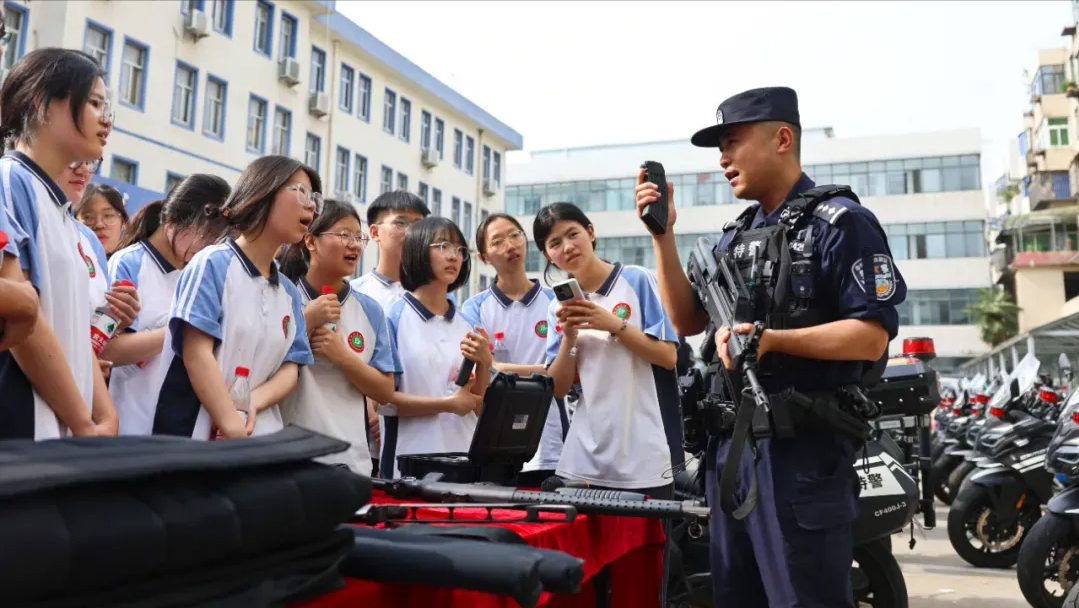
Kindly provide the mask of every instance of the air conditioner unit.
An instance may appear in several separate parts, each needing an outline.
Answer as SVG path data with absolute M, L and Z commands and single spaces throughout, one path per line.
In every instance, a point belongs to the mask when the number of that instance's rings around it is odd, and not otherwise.
M 278 79 L 286 83 L 290 86 L 294 86 L 300 82 L 300 64 L 296 59 L 289 57 L 285 57 L 280 60 L 278 64 Z
M 440 156 L 438 150 L 431 148 L 422 150 L 421 161 L 424 166 L 428 168 L 432 168 L 438 165 L 440 161 Z
M 197 40 L 210 35 L 210 23 L 205 12 L 197 9 L 192 9 L 184 15 L 184 31 Z
M 498 185 L 493 178 L 488 178 L 483 181 L 483 189 L 484 193 L 488 196 L 492 196 L 496 194 L 498 190 Z
M 309 110 L 310 114 L 318 118 L 328 115 L 330 108 L 330 99 L 328 94 L 320 92 L 310 92 L 309 101 Z

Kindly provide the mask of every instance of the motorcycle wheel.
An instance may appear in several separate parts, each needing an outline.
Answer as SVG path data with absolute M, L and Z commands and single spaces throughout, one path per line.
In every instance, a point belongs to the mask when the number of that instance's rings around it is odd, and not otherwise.
M 1047 512 L 1030 530 L 1020 549 L 1017 564 L 1017 577 L 1020 588 L 1027 602 L 1034 608 L 1062 608 L 1066 596 L 1079 577 L 1079 539 L 1069 518 Z M 1050 590 L 1046 585 L 1051 582 L 1060 589 Z
M 943 453 L 947 446 L 941 442 L 934 442 L 931 447 L 930 458 L 932 462 L 936 462 Z
M 1006 569 L 1016 564 L 1023 539 L 1040 514 L 1040 507 L 1036 499 L 1024 502 L 1016 522 L 1000 531 L 1000 526 L 995 517 L 993 504 L 987 489 L 981 485 L 970 484 L 956 497 L 949 510 L 947 524 L 949 540 L 960 558 L 976 567 Z M 1004 547 L 995 547 L 979 538 L 978 527 L 984 527 L 996 537 L 1002 534 L 1007 538 L 999 543 Z M 980 549 L 975 543 L 981 544 Z
M 951 505 L 954 499 L 954 495 L 950 493 L 947 481 L 950 473 L 959 464 L 954 457 L 945 455 L 934 460 L 929 475 L 929 481 L 932 485 L 935 497 L 946 505 Z
M 964 460 L 950 473 L 946 483 L 948 487 L 948 494 L 953 497 L 957 496 L 962 489 L 963 483 L 971 473 L 977 469 L 977 465 L 972 462 Z
M 883 542 L 871 542 L 854 548 L 854 562 L 851 573 L 851 581 L 855 598 L 855 606 L 862 608 L 908 608 L 908 593 L 903 574 L 888 544 Z

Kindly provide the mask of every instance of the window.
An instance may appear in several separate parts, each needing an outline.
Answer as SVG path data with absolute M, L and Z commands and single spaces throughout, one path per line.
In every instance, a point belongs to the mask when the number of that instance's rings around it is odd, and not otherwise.
M 218 32 L 226 35 L 231 36 L 233 0 L 212 0 L 212 17 L 213 29 Z
M 107 70 L 109 69 L 111 49 L 112 34 L 110 30 L 101 26 L 92 23 L 87 25 L 84 42 L 84 51 L 95 59 L 99 66 Z
M 462 231 L 465 236 L 466 241 L 471 241 L 473 237 L 473 226 L 472 228 L 473 217 L 472 213 L 473 209 L 472 203 L 468 202 L 464 202 L 463 207 L 463 214 L 461 224 Z
M 366 183 L 367 159 L 359 154 L 355 154 L 355 159 L 353 177 L 353 193 L 357 201 L 362 203 L 366 201 Z
M 339 96 L 339 104 L 342 110 L 350 114 L 353 112 L 353 92 L 355 73 L 353 68 L 342 63 L 341 70 Z
M 192 129 L 194 128 L 195 118 L 197 75 L 197 70 L 179 62 L 176 67 L 172 106 L 172 114 L 171 119 L 172 123 Z
M 164 191 L 166 195 L 178 184 L 183 180 L 183 176 L 174 173 L 168 172 L 166 178 L 165 187 Z
M 439 158 L 443 159 L 444 143 L 444 133 L 445 127 L 443 119 L 435 119 L 435 147 L 439 153 Z
M 1063 87 L 1065 80 L 1065 74 L 1064 65 L 1052 65 L 1048 66 L 1041 66 L 1036 73 L 1032 85 L 1032 95 L 1042 95 L 1059 94 L 1064 92 Z
M 290 148 L 291 120 L 291 112 L 279 106 L 275 108 L 273 131 L 273 140 L 271 149 L 271 153 L 281 155 L 288 156 Z
M 212 76 L 208 76 L 207 81 L 204 108 L 203 133 L 222 140 L 225 134 L 225 114 L 227 87 L 226 83 Z
M 424 150 L 430 149 L 431 139 L 432 115 L 425 110 L 421 112 L 421 149 Z
M 435 216 L 442 216 L 441 208 L 442 194 L 439 189 L 432 189 L 432 196 L 430 208 L 431 214 Z
M 269 3 L 259 0 L 256 6 L 254 41 L 254 49 L 258 52 L 268 57 L 271 56 L 273 13 L 273 7 Z
M 362 120 L 370 121 L 371 95 L 371 79 L 360 73 L 358 80 L 358 115 Z
M 3 70 L 9 70 L 22 57 L 25 46 L 27 11 L 13 4 L 5 3 L 4 8 L 4 14 L 5 26 L 8 38 L 4 46 L 2 65 Z
M 423 200 L 424 204 L 429 204 L 429 190 L 428 185 L 422 182 L 419 182 L 418 185 L 417 195 Z
M 396 106 L 396 94 L 388 88 L 385 90 L 384 103 L 383 128 L 387 133 L 394 134 L 395 130 Z
M 489 179 L 491 175 L 491 150 L 489 146 L 485 145 L 482 148 L 482 163 L 481 167 L 482 173 L 482 178 L 485 180 Z
M 455 168 L 459 169 L 462 167 L 463 147 L 463 135 L 460 130 L 454 129 L 454 150 L 453 163 Z
M 452 197 L 451 202 L 451 214 L 448 218 L 455 223 L 460 224 L 460 208 L 461 200 L 457 197 Z
M 482 225 L 484 221 L 488 218 L 489 214 L 489 211 L 485 209 L 481 209 L 480 212 L 480 225 Z
M 408 176 L 402 173 L 398 172 L 397 187 L 398 190 L 407 191 L 408 189 Z
M 1068 118 L 1049 118 L 1047 121 L 1049 142 L 1049 146 L 1058 147 L 1065 147 L 1069 145 Z
M 493 153 L 493 174 L 496 185 L 501 186 L 501 154 L 497 151 Z
M 266 118 L 267 116 L 267 101 L 252 95 L 249 101 L 247 123 L 246 147 L 248 151 L 253 153 L 262 154 L 265 148 L 264 143 Z
M 410 142 L 411 101 L 401 96 L 400 103 L 400 110 L 401 114 L 400 119 L 400 139 L 406 142 Z
M 305 139 L 305 153 L 304 160 L 305 164 L 313 168 L 316 172 L 320 172 L 321 138 L 308 132 Z
M 112 161 L 111 178 L 117 181 L 133 185 L 137 185 L 137 163 L 115 156 Z
M 966 310 L 978 297 L 978 289 L 937 289 L 932 290 L 908 290 L 907 299 L 896 307 L 901 325 L 967 325 L 972 323 L 971 314 Z
M 984 221 L 964 221 L 962 222 L 941 222 L 898 224 L 885 224 L 884 227 L 893 256 L 896 260 L 917 259 L 933 259 L 975 257 L 982 257 L 986 255 L 986 243 L 984 233 Z
M 345 193 L 349 192 L 349 172 L 351 155 L 350 151 L 339 146 L 336 152 L 336 158 L 334 180 L 334 190 L 338 193 Z
M 193 10 L 202 10 L 203 0 L 182 0 L 181 7 L 181 13 L 189 13 Z
M 392 189 L 393 171 L 391 168 L 384 166 L 381 169 L 380 194 L 388 192 Z
M 473 137 L 467 135 L 466 140 L 465 155 L 466 153 L 465 166 L 465 170 L 467 174 L 472 175 L 474 174 L 475 141 Z
M 295 58 L 296 53 L 296 49 L 295 45 L 297 37 L 297 22 L 295 18 L 282 12 L 279 39 L 279 49 L 278 56 L 279 60 L 287 58 Z
M 141 109 L 144 103 L 145 84 L 148 48 L 127 38 L 124 45 L 122 69 L 120 87 L 120 102 Z
M 326 57 L 325 52 L 316 47 L 312 47 L 311 60 L 310 77 L 311 81 L 309 90 L 312 92 L 323 92 L 325 84 L 325 65 Z

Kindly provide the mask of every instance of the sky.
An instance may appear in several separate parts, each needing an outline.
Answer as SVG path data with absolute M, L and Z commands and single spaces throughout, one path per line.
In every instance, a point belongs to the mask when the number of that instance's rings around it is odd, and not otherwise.
M 524 136 L 525 150 L 688 138 L 695 130 L 714 123 L 716 106 L 726 97 L 752 87 L 784 85 L 797 90 L 803 127 L 833 127 L 837 138 L 976 127 L 983 139 L 983 174 L 989 182 L 1006 169 L 1007 145 L 1022 129 L 1022 113 L 1029 108 L 1029 79 L 1036 69 L 1038 49 L 1069 45 L 1061 30 L 1074 22 L 1070 1 L 862 2 L 409 2 L 337 1 L 337 9 L 402 54 Z

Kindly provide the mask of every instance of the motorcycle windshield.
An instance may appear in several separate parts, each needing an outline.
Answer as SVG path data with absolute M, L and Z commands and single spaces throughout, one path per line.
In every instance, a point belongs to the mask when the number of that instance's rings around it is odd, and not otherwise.
M 1056 430 L 1047 451 L 1047 462 L 1052 462 L 1056 449 L 1063 445 L 1079 445 L 1079 425 L 1073 417 L 1074 413 L 1079 412 L 1079 391 L 1072 390 L 1057 422 Z
M 1037 377 L 1040 366 L 1040 361 L 1029 352 L 1008 375 L 988 403 L 988 408 L 996 407 L 1004 409 L 1011 399 L 1010 387 L 1012 378 L 1018 380 L 1020 395 L 1024 394 L 1032 388 Z

